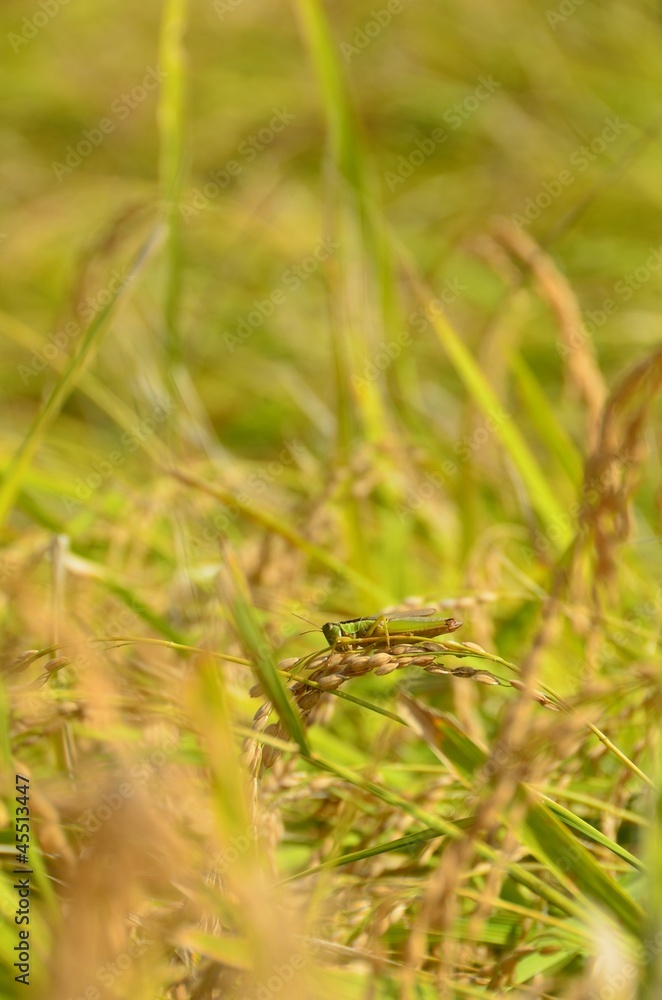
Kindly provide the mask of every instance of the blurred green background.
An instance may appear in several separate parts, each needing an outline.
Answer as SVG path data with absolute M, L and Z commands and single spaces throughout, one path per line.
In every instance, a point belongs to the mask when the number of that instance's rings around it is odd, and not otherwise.
M 0 78 L 7 101 L 2 119 L 0 377 L 4 416 L 0 439 L 4 647 L 10 660 L 25 649 L 129 633 L 241 655 L 231 601 L 216 577 L 234 560 L 276 658 L 314 648 L 293 612 L 321 622 L 373 613 L 412 594 L 466 620 L 463 636 L 511 660 L 534 658 L 542 679 L 563 693 L 602 699 L 598 716 L 613 719 L 612 739 L 645 770 L 656 767 L 654 658 L 660 621 L 660 326 L 662 239 L 660 168 L 662 9 L 658 3 L 500 1 L 277 4 L 262 0 L 148 4 L 6 1 L 0 13 Z M 179 687 L 156 683 L 162 651 L 148 651 L 137 675 L 132 653 L 119 654 L 105 682 L 117 685 L 117 712 L 106 746 L 88 742 L 96 724 L 61 722 L 93 776 L 126 737 L 137 740 L 149 724 L 178 717 Z M 429 696 L 489 745 L 498 735 L 504 697 L 444 681 Z M 32 763 L 57 802 L 76 769 L 67 754 L 37 742 Z M 368 756 L 376 733 L 345 706 L 330 725 L 327 748 L 353 744 Z M 52 680 L 54 702 L 103 698 L 68 668 Z M 249 669 L 228 672 L 234 721 L 250 725 Z M 636 790 L 597 784 L 589 766 L 581 792 L 629 804 Z M 636 704 L 621 718 L 610 694 L 625 675 Z M 283 848 L 281 875 L 313 861 Z M 367 677 L 364 692 L 383 698 L 384 683 Z

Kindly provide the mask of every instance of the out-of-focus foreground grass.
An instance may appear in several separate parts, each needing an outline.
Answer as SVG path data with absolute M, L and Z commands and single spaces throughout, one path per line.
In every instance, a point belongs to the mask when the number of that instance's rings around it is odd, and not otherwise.
M 662 993 L 662 804 L 659 798 L 660 444 L 662 213 L 660 167 L 662 12 L 654 2 L 487 1 L 285 5 L 265 0 L 93 4 L 11 1 L 0 12 L 0 74 L 7 101 L 2 123 L 1 526 L 3 857 L 0 991 L 3 997 L 105 998 L 547 997 L 650 998 Z M 515 688 L 409 667 L 386 677 L 369 672 L 318 703 L 306 728 L 272 665 L 325 645 L 294 614 L 321 624 L 401 604 L 409 595 L 465 622 L 454 638 L 486 649 L 450 647 L 447 667 L 488 668 Z M 30 778 L 30 987 L 16 981 L 15 774 Z M 256 680 L 281 704 L 284 738 L 252 730 L 277 763 L 253 780 L 240 753 L 259 702 L 248 695 Z M 557 713 L 539 702 L 540 689 L 560 699 Z

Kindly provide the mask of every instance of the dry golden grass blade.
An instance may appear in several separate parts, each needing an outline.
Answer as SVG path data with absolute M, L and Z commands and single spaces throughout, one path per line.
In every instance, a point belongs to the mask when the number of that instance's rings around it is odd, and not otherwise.
M 586 406 L 586 435 L 589 447 L 593 447 L 597 439 L 600 417 L 607 391 L 604 379 L 597 363 L 591 338 L 584 325 L 580 306 L 572 286 L 551 257 L 535 240 L 531 235 L 506 218 L 498 218 L 493 225 L 494 236 L 507 249 L 532 273 L 540 295 L 556 318 L 561 336 L 559 349 L 567 371 L 569 381 Z
M 524 683 L 514 679 L 505 679 L 484 668 L 469 666 L 452 667 L 445 660 L 449 655 L 459 657 L 473 656 L 507 665 L 507 661 L 488 653 L 475 643 L 411 637 L 410 641 L 385 648 L 383 640 L 356 650 L 344 651 L 329 650 L 297 659 L 289 658 L 277 664 L 280 670 L 296 677 L 290 682 L 289 691 L 305 725 L 315 722 L 317 710 L 325 695 L 339 690 L 347 681 L 372 673 L 379 678 L 408 667 L 418 667 L 433 675 L 445 675 L 460 679 L 470 679 L 479 684 L 514 688 L 553 712 L 562 710 L 558 700 L 542 691 L 528 688 Z M 244 741 L 243 762 L 254 776 L 261 777 L 282 755 L 278 746 L 270 746 L 249 737 Z M 251 729 L 281 741 L 287 740 L 287 733 L 280 723 L 269 723 L 274 706 L 267 700 L 255 712 Z M 260 683 L 249 689 L 249 697 L 264 697 L 264 690 Z M 359 702 L 369 709 L 371 704 Z
M 182 862 L 182 848 L 144 798 L 132 797 L 122 800 L 122 806 L 104 821 L 99 821 L 97 831 L 88 842 L 84 855 L 79 857 L 68 881 L 69 904 L 53 952 L 48 1000 L 66 1000 L 70 997 L 87 996 L 95 988 L 103 998 L 113 995 L 105 987 L 121 976 L 123 988 L 140 981 L 141 958 L 154 962 L 166 943 L 160 939 L 153 921 L 158 909 L 152 901 L 159 897 L 167 899 L 171 874 Z M 109 797 L 120 795 L 112 785 L 105 790 Z M 96 804 L 97 812 L 105 801 L 102 796 Z
M 580 514 L 580 529 L 591 539 L 597 558 L 596 581 L 604 581 L 613 577 L 616 563 L 616 549 L 630 536 L 632 520 L 632 499 L 638 484 L 647 452 L 644 436 L 651 408 L 662 386 L 662 348 L 656 348 L 615 386 L 604 406 L 598 441 L 586 464 L 583 491 L 585 501 Z

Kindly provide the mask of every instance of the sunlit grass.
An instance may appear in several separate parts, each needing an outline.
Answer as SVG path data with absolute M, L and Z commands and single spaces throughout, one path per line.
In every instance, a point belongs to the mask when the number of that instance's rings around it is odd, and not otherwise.
M 169 998 L 484 997 L 658 997 L 662 980 L 659 816 L 660 428 L 659 17 L 651 4 L 400 4 L 381 7 L 172 1 L 142 9 L 118 0 L 91 16 L 85 5 L 4 9 L 6 111 L 0 380 L 7 408 L 0 437 L 4 677 L 0 724 L 4 811 L 0 991 L 3 997 Z M 319 630 L 325 622 L 426 605 L 464 622 L 456 634 L 391 646 L 378 636 L 332 651 Z M 30 994 L 16 977 L 15 774 L 30 778 Z

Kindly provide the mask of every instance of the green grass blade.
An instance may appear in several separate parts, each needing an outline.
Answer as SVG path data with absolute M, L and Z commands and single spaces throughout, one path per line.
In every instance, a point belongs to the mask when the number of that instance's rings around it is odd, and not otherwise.
M 376 324 L 385 331 L 391 326 L 395 313 L 395 287 L 392 254 L 389 240 L 385 238 L 383 218 L 378 207 L 379 180 L 372 168 L 338 55 L 338 47 L 323 6 L 318 0 L 298 0 L 297 6 L 311 58 L 319 81 L 327 123 L 331 156 L 340 185 L 335 194 L 335 231 L 341 235 L 346 273 L 339 268 L 332 273 L 338 280 L 338 296 L 350 296 L 347 269 L 366 267 L 366 296 L 360 310 L 350 323 L 356 329 L 343 330 L 336 319 L 332 320 L 332 343 L 338 417 L 338 438 L 342 460 L 350 460 L 354 435 L 376 441 L 384 438 L 390 423 L 377 381 L 352 378 L 358 374 L 352 362 L 350 342 L 359 342 L 369 354 L 373 345 L 366 330 Z M 360 552 L 361 527 L 357 512 L 351 509 L 350 497 L 349 528 L 353 535 L 353 552 Z
M 167 264 L 165 318 L 168 337 L 168 351 L 171 363 L 177 362 L 181 356 L 179 321 L 182 287 L 183 254 L 182 243 L 182 221 L 180 207 L 183 184 L 183 167 L 185 100 L 185 56 L 183 42 L 186 20 L 187 0 L 166 0 L 162 21 L 159 53 L 161 66 L 165 77 L 161 87 L 158 114 L 160 138 L 159 180 L 168 233 L 166 246 Z
M 572 486 L 576 491 L 581 486 L 583 471 L 583 460 L 581 454 L 559 420 L 552 403 L 543 390 L 533 372 L 519 351 L 512 351 L 510 355 L 510 368 L 517 382 L 527 413 L 527 418 L 535 428 L 541 440 L 552 454 L 554 454 Z
M 329 868 L 341 867 L 348 864 L 389 853 L 399 851 L 408 851 L 414 847 L 422 846 L 431 840 L 443 836 L 434 830 L 427 829 L 416 833 L 368 848 L 347 853 L 297 873 L 284 881 L 288 882 L 297 880 L 312 875 Z M 458 822 L 458 827 L 462 824 Z
M 121 599 L 130 610 L 158 633 L 174 643 L 186 645 L 186 637 L 173 628 L 167 620 L 147 606 L 143 601 L 139 600 L 131 590 L 117 580 L 110 579 L 107 574 L 101 581 L 106 589 Z
M 348 100 L 346 86 L 338 62 L 324 10 L 318 0 L 298 0 L 297 5 L 313 62 L 319 78 L 328 120 L 332 155 L 342 175 L 356 192 L 362 189 L 362 169 L 355 127 Z
M 591 841 L 610 851 L 639 871 L 645 871 L 645 865 L 637 858 L 619 844 L 603 834 L 589 823 L 577 816 L 545 795 L 544 799 L 545 807 L 567 825 L 575 829 L 586 839 Z
M 191 928 L 187 928 L 177 934 L 177 943 L 182 948 L 207 957 L 220 964 L 234 969 L 249 970 L 252 964 L 251 942 L 236 935 L 218 936 L 204 931 Z
M 629 932 L 636 936 L 641 933 L 644 913 L 621 886 L 600 865 L 589 852 L 552 813 L 547 805 L 539 801 L 536 793 L 525 785 L 519 784 L 517 797 L 524 807 L 524 815 L 514 828 L 515 832 L 540 861 L 553 871 L 561 883 L 569 887 L 573 886 L 585 899 L 601 905 Z M 487 754 L 472 741 L 452 719 L 417 705 L 411 697 L 401 699 L 413 722 L 413 727 L 448 764 L 459 777 L 466 781 L 472 775 L 468 771 L 469 761 L 476 761 L 475 772 L 488 761 Z M 507 823 L 510 813 L 506 809 L 503 820 Z
M 77 384 L 77 390 L 84 395 L 101 411 L 111 418 L 121 430 L 131 433 L 135 427 L 136 412 L 93 372 L 85 370 L 81 374 Z M 36 354 L 41 354 L 47 342 L 30 327 L 10 314 L 0 310 L 0 331 L 26 350 Z M 138 446 L 155 461 L 165 467 L 167 463 L 167 449 L 156 435 L 141 436 L 138 440 Z M 62 374 L 67 362 L 65 357 L 58 352 L 44 358 L 58 374 Z
M 160 236 L 160 230 L 154 230 L 134 259 L 126 279 L 112 294 L 107 304 L 100 309 L 91 320 L 83 336 L 79 351 L 71 357 L 42 409 L 36 414 L 18 449 L 5 470 L 0 487 L 0 527 L 3 525 L 19 490 L 25 473 L 49 426 L 58 414 L 67 398 L 75 388 L 91 350 L 97 343 L 118 303 L 150 255 Z
M 9 738 L 10 728 L 10 705 L 4 683 L 0 683 L 0 783 L 0 793 L 7 794 L 13 789 L 11 782 L 11 773 L 13 769 L 13 760 Z
M 283 681 L 283 675 L 278 670 L 274 661 L 271 649 L 249 600 L 248 589 L 240 569 L 227 543 L 224 547 L 225 563 L 227 572 L 221 583 L 227 605 L 238 634 L 250 657 L 257 676 L 268 699 L 276 709 L 283 725 L 304 754 L 309 754 L 308 738 L 295 704 Z
M 335 775 L 347 783 L 375 797 L 400 811 L 404 811 L 418 820 L 425 826 L 453 839 L 460 839 L 463 833 L 459 825 L 437 814 L 432 814 L 390 789 L 387 785 L 375 783 L 340 765 L 314 752 L 307 758 L 312 765 Z M 503 867 L 513 879 L 528 888 L 537 895 L 569 915 L 582 919 L 585 915 L 584 908 L 528 871 L 526 867 L 514 862 L 509 862 Z M 477 854 L 492 863 L 499 862 L 499 852 L 482 841 L 477 841 L 475 845 Z
M 520 796 L 530 804 L 525 819 L 520 828 L 522 840 L 543 863 L 563 881 L 567 880 L 574 884 L 586 899 L 599 904 L 636 938 L 640 938 L 643 932 L 645 915 L 642 909 L 616 880 L 610 876 L 588 851 L 551 812 L 545 804 L 532 803 L 533 791 L 521 789 Z
M 572 532 L 567 523 L 565 512 L 556 499 L 555 492 L 529 448 L 524 438 L 510 416 L 502 417 L 503 407 L 490 383 L 457 333 L 443 314 L 435 311 L 431 318 L 431 323 L 441 343 L 475 403 L 487 417 L 493 419 L 495 435 L 512 461 L 526 486 L 532 507 L 547 530 L 553 526 L 553 543 L 561 551 L 572 541 Z M 421 306 L 426 307 L 430 298 L 418 277 L 409 270 Z
M 247 518 L 288 540 L 293 546 L 306 554 L 312 559 L 355 586 L 358 591 L 382 604 L 389 600 L 387 593 L 379 586 L 359 572 L 331 553 L 311 542 L 281 518 L 253 504 L 241 500 L 229 490 L 193 476 L 177 468 L 172 474 L 181 481 L 211 495 L 225 505 L 236 507 Z

